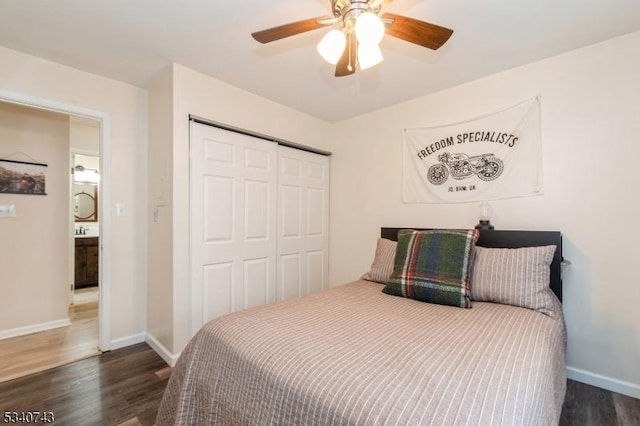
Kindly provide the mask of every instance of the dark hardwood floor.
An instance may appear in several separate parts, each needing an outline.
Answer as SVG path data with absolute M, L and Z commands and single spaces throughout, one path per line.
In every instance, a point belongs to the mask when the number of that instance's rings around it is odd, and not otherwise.
M 145 343 L 114 351 L 39 373 L 5 382 L 0 384 L 0 415 L 4 416 L 5 411 L 23 412 L 29 411 L 51 412 L 55 417 L 54 424 L 65 425 L 117 425 L 123 423 L 130 425 L 153 425 L 158 407 L 170 374 L 170 367 Z
M 567 389 L 560 422 L 560 426 L 640 426 L 640 400 L 608 391 L 582 383 L 568 380 Z
M 53 412 L 56 425 L 154 425 L 156 413 L 171 370 L 158 355 L 147 345 L 143 343 L 53 369 L 0 384 L 0 415 L 7 411 L 28 411 Z M 617 394 L 570 380 L 567 386 L 567 392 L 560 422 L 560 426 L 640 426 L 640 400 Z

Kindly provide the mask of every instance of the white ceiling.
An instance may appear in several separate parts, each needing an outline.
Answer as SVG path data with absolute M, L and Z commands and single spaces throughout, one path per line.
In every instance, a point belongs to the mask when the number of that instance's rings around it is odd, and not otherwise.
M 251 32 L 303 19 L 329 14 L 329 0 L 0 0 L 0 45 L 104 76 L 145 87 L 156 72 L 171 62 L 175 62 L 256 94 L 332 123 L 437 91 L 491 74 L 625 34 L 640 30 L 640 0 L 396 0 L 383 5 L 383 11 L 409 16 L 453 29 L 454 35 L 439 51 L 432 51 L 392 37 L 385 37 L 381 45 L 385 59 L 382 64 L 349 77 L 335 78 L 333 67 L 320 58 L 315 48 L 327 29 L 321 29 L 263 45 L 251 39 Z

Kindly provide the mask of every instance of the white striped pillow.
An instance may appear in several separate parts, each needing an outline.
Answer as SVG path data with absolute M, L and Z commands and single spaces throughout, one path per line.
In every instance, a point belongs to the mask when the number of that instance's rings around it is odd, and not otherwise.
M 493 302 L 529 308 L 552 316 L 555 296 L 549 288 L 550 278 L 550 267 L 556 248 L 555 244 L 549 246 L 514 248 L 487 248 L 476 246 L 475 258 L 471 286 L 471 300 Z
M 378 238 L 376 250 L 370 271 L 366 272 L 361 278 L 362 279 L 386 284 L 393 272 L 395 256 L 396 252 L 397 242 L 382 238 Z

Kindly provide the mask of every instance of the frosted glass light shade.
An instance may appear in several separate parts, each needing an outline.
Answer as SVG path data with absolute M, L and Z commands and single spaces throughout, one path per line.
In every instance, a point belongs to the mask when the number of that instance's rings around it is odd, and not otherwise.
M 383 61 L 383 56 L 381 51 L 377 43 L 360 43 L 358 46 L 358 62 L 361 70 L 367 69 Z
M 370 12 L 365 12 L 358 17 L 356 22 L 355 29 L 356 37 L 359 43 L 374 44 L 379 44 L 384 37 L 385 29 L 384 25 L 377 14 Z
M 335 65 L 341 57 L 346 45 L 346 38 L 343 32 L 334 28 L 324 36 L 317 47 L 319 54 L 328 62 Z
M 480 220 L 484 220 L 488 221 L 490 220 L 489 211 L 489 205 L 486 203 L 482 203 L 481 205 L 481 209 Z
M 94 170 L 83 170 L 74 170 L 74 182 L 98 184 L 100 180 L 100 176 L 98 172 Z

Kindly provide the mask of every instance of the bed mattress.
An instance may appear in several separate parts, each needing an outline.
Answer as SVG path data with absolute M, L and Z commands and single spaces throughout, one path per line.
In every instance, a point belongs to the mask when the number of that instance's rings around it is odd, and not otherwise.
M 371 424 L 480 425 L 558 425 L 566 385 L 565 368 L 566 335 L 559 301 L 552 316 L 514 306 L 477 302 L 469 309 L 430 304 L 382 293 L 382 285 L 366 281 L 357 281 L 318 294 L 234 313 L 209 322 L 193 338 L 183 352 L 173 372 L 158 414 L 157 425 L 177 424 L 264 425 L 367 425 Z

